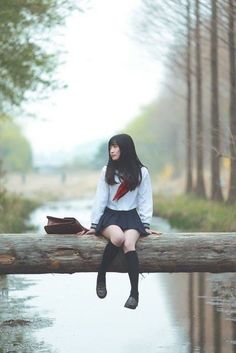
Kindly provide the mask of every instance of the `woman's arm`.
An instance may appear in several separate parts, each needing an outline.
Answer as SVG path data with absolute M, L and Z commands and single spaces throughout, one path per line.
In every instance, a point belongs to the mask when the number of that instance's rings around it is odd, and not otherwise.
M 106 206 L 107 206 L 109 194 L 109 187 L 105 180 L 106 166 L 102 169 L 100 176 L 99 182 L 98 183 L 95 197 L 92 209 L 91 218 L 91 228 L 95 229 L 99 221 L 99 220 L 103 213 Z
M 139 186 L 138 191 L 138 212 L 141 220 L 145 228 L 149 229 L 153 213 L 153 206 L 152 189 L 150 176 L 148 171 L 147 168 L 143 167 L 142 170 L 142 180 Z

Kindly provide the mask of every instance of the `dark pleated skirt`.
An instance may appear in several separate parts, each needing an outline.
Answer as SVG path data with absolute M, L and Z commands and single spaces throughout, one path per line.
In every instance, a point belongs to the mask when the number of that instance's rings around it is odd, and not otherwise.
M 101 235 L 102 230 L 109 226 L 110 225 L 116 225 L 120 227 L 123 231 L 129 229 L 133 229 L 137 230 L 140 234 L 141 236 L 145 236 L 149 235 L 146 231 L 142 222 L 138 214 L 136 209 L 134 209 L 126 211 L 121 211 L 113 210 L 109 208 L 106 207 L 103 214 L 100 219 L 98 225 L 97 223 L 96 231 L 96 235 Z

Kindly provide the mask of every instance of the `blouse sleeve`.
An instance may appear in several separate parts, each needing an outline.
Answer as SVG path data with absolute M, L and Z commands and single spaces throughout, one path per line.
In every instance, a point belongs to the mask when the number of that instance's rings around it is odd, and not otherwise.
M 95 197 L 92 209 L 91 218 L 91 228 L 96 228 L 97 223 L 98 225 L 99 220 L 103 213 L 106 206 L 107 206 L 109 194 L 109 187 L 105 180 L 106 166 L 102 169 L 100 176 L 100 178 L 98 183 Z
M 138 193 L 138 212 L 141 220 L 145 228 L 150 228 L 150 225 L 153 213 L 153 203 L 152 190 L 151 181 L 149 173 L 147 169 L 143 167 L 142 170 L 142 180 L 139 186 Z

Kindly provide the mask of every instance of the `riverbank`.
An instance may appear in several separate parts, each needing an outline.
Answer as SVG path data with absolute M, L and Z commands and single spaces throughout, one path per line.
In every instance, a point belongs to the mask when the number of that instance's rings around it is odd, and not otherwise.
M 1 191 L 0 194 L 0 233 L 18 233 L 29 230 L 32 230 L 32 226 L 28 224 L 28 218 L 33 210 L 40 206 L 40 203 L 35 200 L 33 200 L 5 191 Z
M 236 231 L 236 207 L 218 203 L 214 203 L 209 201 L 201 200 L 193 196 L 187 196 L 180 194 L 184 188 L 184 179 L 174 180 L 167 183 L 153 178 L 154 204 L 154 214 L 168 220 L 172 227 L 185 231 L 192 231 L 196 232 L 201 231 L 205 232 L 218 231 Z M 100 171 L 90 171 L 82 170 L 71 173 L 31 173 L 24 175 L 14 173 L 7 175 L 5 184 L 8 191 L 14 190 L 23 200 L 32 200 L 30 201 L 23 201 L 25 211 L 22 210 L 24 217 L 30 207 L 35 207 L 28 202 L 43 204 L 52 201 L 63 200 L 61 201 L 89 198 L 93 198 L 95 193 Z M 18 210 L 17 202 L 10 200 L 7 209 L 9 221 L 7 219 L 5 228 L 9 232 L 13 225 L 13 230 L 18 232 L 22 231 L 21 225 L 18 229 L 18 224 L 14 218 L 15 211 L 14 206 Z
M 236 232 L 236 207 L 197 198 L 194 196 L 180 195 L 176 195 L 172 197 L 168 197 L 156 194 L 154 197 L 154 215 L 167 219 L 172 227 L 176 228 L 182 231 L 205 232 Z
M 3 183 L 4 185 L 4 190 L 0 194 L 0 233 L 20 233 L 25 231 L 34 230 L 34 228 L 28 222 L 29 216 L 35 209 L 41 205 L 52 201 L 56 201 L 78 199 L 82 199 L 85 197 L 92 197 L 95 193 L 97 181 L 100 173 L 99 171 L 80 171 L 72 173 L 27 173 L 29 174 L 11 173 L 5 175 Z

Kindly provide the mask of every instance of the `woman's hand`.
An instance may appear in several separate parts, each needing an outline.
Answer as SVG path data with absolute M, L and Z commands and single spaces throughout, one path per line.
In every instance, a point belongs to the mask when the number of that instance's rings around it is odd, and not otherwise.
M 85 234 L 87 235 L 88 234 L 94 234 L 95 236 L 95 229 L 93 228 L 89 228 L 91 229 L 87 230 Z
M 145 228 L 145 229 L 148 234 L 161 235 L 162 233 L 163 232 L 159 232 L 148 228 Z
M 82 235 L 86 234 L 87 230 L 82 230 L 84 231 L 81 231 L 75 234 L 78 235 Z
M 84 235 L 87 234 L 85 235 L 90 234 L 95 234 L 95 229 L 93 228 L 88 229 L 90 230 L 84 230 L 75 234 L 80 235 Z

